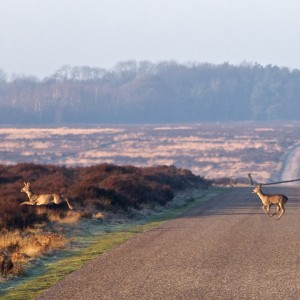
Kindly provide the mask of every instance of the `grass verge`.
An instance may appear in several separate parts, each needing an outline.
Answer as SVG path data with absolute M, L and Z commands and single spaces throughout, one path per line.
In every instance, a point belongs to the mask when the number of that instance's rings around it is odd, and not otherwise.
M 48 264 L 44 268 L 42 274 L 29 278 L 0 291 L 0 298 L 4 300 L 16 300 L 33 299 L 44 291 L 52 286 L 68 274 L 78 269 L 86 262 L 122 244 L 135 235 L 156 228 L 164 222 L 174 218 L 186 211 L 196 206 L 201 202 L 207 201 L 217 195 L 227 190 L 223 188 L 211 188 L 206 192 L 200 194 L 184 204 L 151 216 L 142 224 L 128 226 L 115 232 L 112 232 L 101 235 L 93 239 L 92 243 L 87 247 L 83 248 L 69 256 Z

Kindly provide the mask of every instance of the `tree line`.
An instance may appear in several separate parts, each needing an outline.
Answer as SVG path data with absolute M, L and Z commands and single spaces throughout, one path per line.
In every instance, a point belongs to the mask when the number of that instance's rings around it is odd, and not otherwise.
M 217 65 L 206 63 L 197 63 L 181 64 L 174 61 L 168 61 L 157 63 L 146 61 L 127 61 L 118 63 L 114 69 L 110 70 L 85 66 L 81 67 L 63 66 L 50 76 L 40 79 L 29 76 L 16 76 L 10 80 L 4 71 L 0 69 L 0 124 L 20 124 L 24 125 L 45 124 L 59 124 L 158 123 L 218 121 L 266 121 L 299 120 L 300 104 L 300 70 L 292 70 L 271 65 L 263 66 L 256 63 L 244 63 L 235 66 L 227 63 Z

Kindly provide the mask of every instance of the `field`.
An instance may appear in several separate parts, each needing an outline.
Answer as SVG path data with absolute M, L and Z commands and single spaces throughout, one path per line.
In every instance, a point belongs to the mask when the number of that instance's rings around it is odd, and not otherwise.
M 247 174 L 251 173 L 254 179 L 260 182 L 283 178 L 287 165 L 291 166 L 291 157 L 298 159 L 296 155 L 290 155 L 299 144 L 298 137 L 300 123 L 271 124 L 251 123 L 211 124 L 149 125 L 134 126 L 35 128 L 0 128 L 0 228 L 0 261 L 3 257 L 2 250 L 7 249 L 15 263 L 12 276 L 16 277 L 21 276 L 28 269 L 25 265 L 54 250 L 68 248 L 73 237 L 71 233 L 76 226 L 83 227 L 94 222 L 108 229 L 113 222 L 133 222 L 127 218 L 145 217 L 156 209 L 158 205 L 165 207 L 179 191 L 183 193 L 182 203 L 192 198 L 185 192 L 196 187 L 204 191 L 211 182 L 224 185 L 249 184 Z M 27 180 L 31 182 L 36 193 L 60 192 L 69 199 L 76 210 L 72 211 L 65 207 L 40 207 L 19 205 L 28 197 L 19 191 Z
M 249 122 L 247 123 L 211 124 L 154 125 L 117 126 L 77 127 L 45 128 L 0 128 L 0 164 L 11 164 L 29 162 L 40 164 L 51 164 L 69 166 L 87 166 L 102 163 L 111 163 L 119 165 L 151 166 L 164 165 L 174 165 L 178 168 L 190 169 L 194 174 L 203 176 L 207 179 L 229 177 L 233 181 L 237 178 L 246 177 L 249 172 L 260 182 L 276 177 L 280 172 L 286 155 L 298 142 L 299 123 L 278 123 L 274 124 Z

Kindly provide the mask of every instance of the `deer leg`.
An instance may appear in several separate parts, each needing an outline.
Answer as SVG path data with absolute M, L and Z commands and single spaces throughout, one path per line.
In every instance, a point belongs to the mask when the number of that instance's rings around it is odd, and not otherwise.
M 35 205 L 33 202 L 29 201 L 24 201 L 26 202 L 23 202 L 19 205 Z
M 71 210 L 75 209 L 73 207 L 69 202 L 67 198 L 68 197 L 65 197 L 62 195 L 61 194 L 59 198 L 55 200 L 55 204 L 59 204 L 63 202 L 66 202 L 70 210 Z
M 263 205 L 263 207 L 262 207 L 265 213 L 269 215 L 270 217 L 270 215 L 269 211 L 270 207 L 269 205 Z
M 273 213 L 273 215 L 277 215 L 279 212 L 281 208 L 280 207 L 278 203 L 277 205 L 277 209 L 275 213 Z
M 72 205 L 71 205 L 67 199 L 65 199 L 65 201 L 67 204 L 70 210 L 73 210 L 74 209 Z
M 278 216 L 277 220 L 279 220 L 284 213 L 285 211 L 284 205 L 281 203 L 279 203 L 278 206 L 280 207 L 281 211 L 280 215 Z
M 272 211 L 271 213 L 270 210 L 271 205 L 267 205 L 267 212 L 270 217 L 274 216 L 273 215 Z

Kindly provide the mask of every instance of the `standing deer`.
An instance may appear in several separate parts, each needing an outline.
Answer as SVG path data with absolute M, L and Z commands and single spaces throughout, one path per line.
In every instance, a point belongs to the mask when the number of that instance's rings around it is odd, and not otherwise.
M 280 219 L 283 214 L 285 211 L 284 204 L 288 201 L 288 197 L 284 195 L 280 194 L 264 194 L 261 189 L 262 185 L 258 185 L 260 186 L 255 187 L 252 192 L 253 193 L 257 194 L 258 196 L 261 200 L 263 204 L 262 208 L 266 214 L 267 213 L 270 216 L 272 216 L 279 213 L 280 209 L 281 211 L 281 212 L 277 219 Z M 277 206 L 277 211 L 274 213 L 270 213 L 270 206 L 274 204 L 278 205 Z
M 70 210 L 74 209 L 73 208 L 70 204 L 67 199 L 65 199 L 62 195 L 58 194 L 34 194 L 30 188 L 30 183 L 25 183 L 24 181 L 24 187 L 20 191 L 26 193 L 30 201 L 26 201 L 20 204 L 21 205 L 42 205 L 57 204 L 61 204 L 62 202 L 66 202 Z

